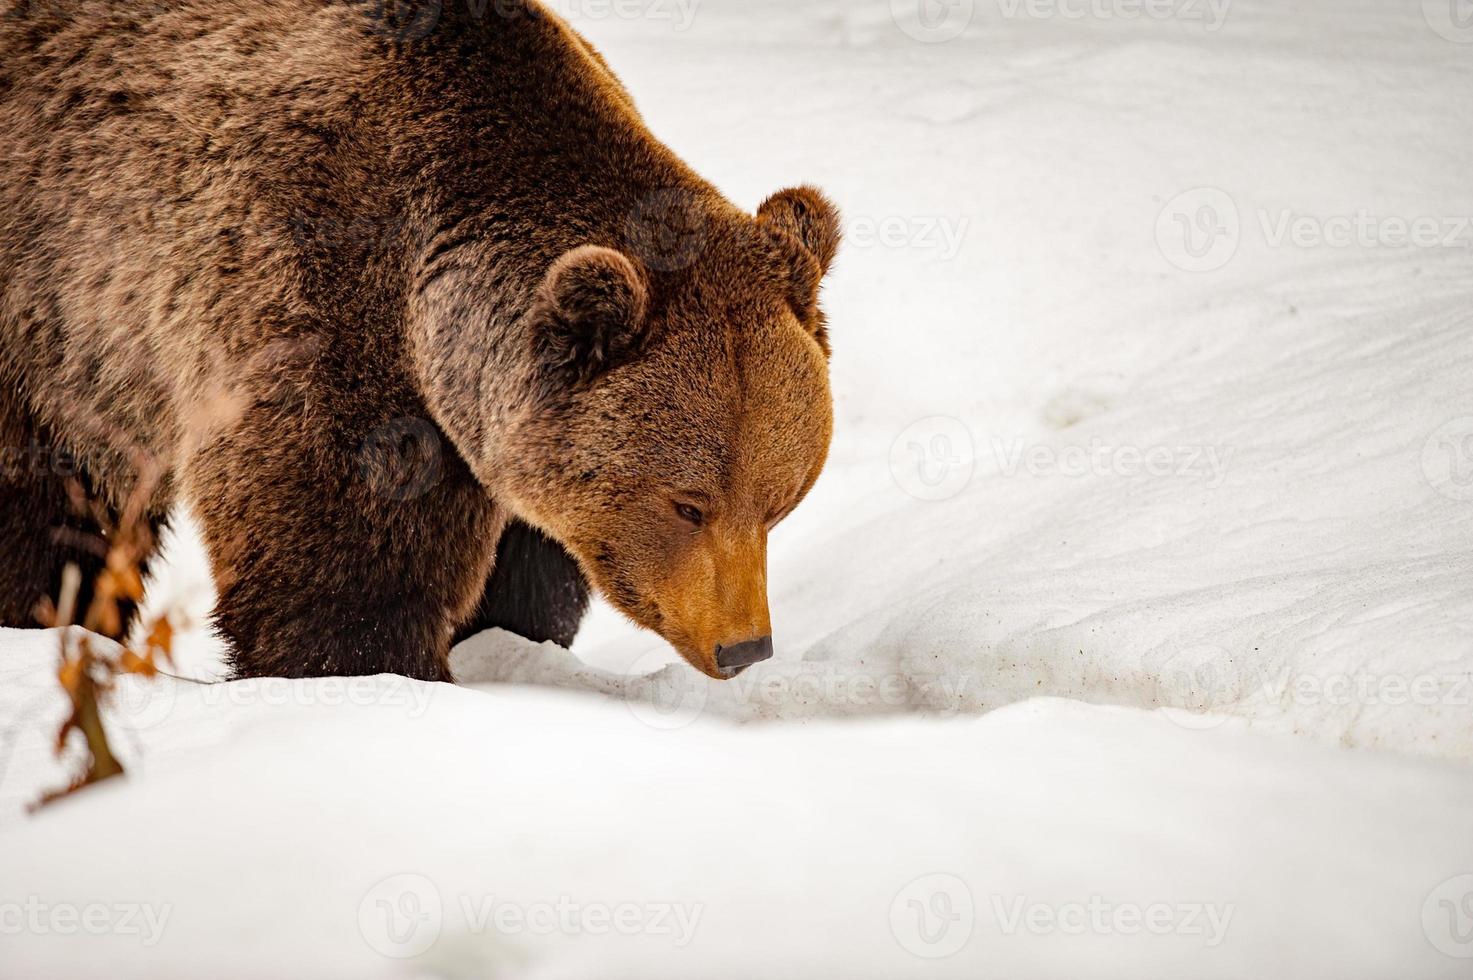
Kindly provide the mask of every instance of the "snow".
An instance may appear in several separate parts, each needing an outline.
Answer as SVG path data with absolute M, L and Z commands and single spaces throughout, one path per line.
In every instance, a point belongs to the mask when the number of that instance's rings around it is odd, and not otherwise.
M 3 870 L 7 893 L 63 901 L 150 907 L 163 931 L 101 936 L 41 931 L 4 951 L 8 976 L 198 976 L 204 962 L 211 976 L 393 976 L 400 967 L 435 976 L 630 977 L 748 976 L 777 968 L 783 976 L 1009 976 L 1465 976 L 1466 962 L 1444 957 L 1424 938 L 1420 914 L 1434 887 L 1473 861 L 1467 822 L 1473 787 L 1461 768 L 1231 731 L 1194 732 L 1160 716 L 1039 699 L 977 718 L 735 727 L 703 717 L 677 729 L 650 724 L 626 705 L 520 688 L 436 688 L 413 704 L 382 678 L 343 709 L 322 711 L 320 683 L 296 682 L 284 698 L 238 693 L 232 734 L 191 759 L 168 759 L 162 743 L 138 785 L 105 788 L 7 832 Z M 942 931 L 940 895 L 977 919 Z M 594 916 L 633 907 L 627 937 Z M 910 902 L 938 913 L 924 934 Z M 1041 913 L 1019 923 L 1018 909 L 1060 910 L 1057 924 Z M 193 708 L 172 727 L 198 724 L 204 713 Z M 397 960 L 433 942 L 422 961 Z M 1141 924 L 1154 906 L 1158 932 Z M 549 936 L 550 921 L 573 923 Z
M 897 27 L 889 2 L 724 0 L 582 3 L 576 19 L 627 81 L 655 131 L 744 206 L 800 180 L 820 184 L 845 207 L 849 241 L 827 288 L 840 430 L 824 480 L 772 540 L 770 578 L 779 657 L 722 686 L 695 675 L 659 642 L 599 608 L 570 653 L 492 633 L 456 650 L 457 688 L 388 678 L 222 684 L 127 681 L 113 716 L 129 777 L 25 819 L 22 806 L 64 779 L 48 743 L 63 710 L 53 690 L 54 633 L 1 631 L 0 976 L 291 976 L 596 977 L 722 976 L 1289 977 L 1468 977 L 1473 948 L 1473 331 L 1472 36 L 1444 3 L 1319 1 L 1146 4 L 1033 0 L 938 4 L 952 19 L 900 22 L 933 38 L 972 17 L 960 37 L 924 44 Z M 211 598 L 197 542 L 185 526 L 151 599 L 204 617 Z M 219 653 L 202 624 L 185 637 L 184 674 L 215 677 Z

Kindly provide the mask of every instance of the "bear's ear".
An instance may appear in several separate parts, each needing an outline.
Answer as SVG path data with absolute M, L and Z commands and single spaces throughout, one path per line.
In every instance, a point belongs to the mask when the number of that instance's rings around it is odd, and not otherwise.
M 644 341 L 649 292 L 646 274 L 634 261 L 614 249 L 590 245 L 573 249 L 554 262 L 541 284 L 533 312 L 535 334 L 544 365 L 571 385 L 583 385 L 631 357 Z
M 813 187 L 799 187 L 778 192 L 763 203 L 757 213 L 758 221 L 788 248 L 791 273 L 790 300 L 799 318 L 824 342 L 822 318 L 817 307 L 819 287 L 837 253 L 841 238 L 839 212 L 826 196 Z
M 837 253 L 841 238 L 839 212 L 831 201 L 818 189 L 806 186 L 780 191 L 764 202 L 758 210 L 758 219 L 770 228 L 788 233 L 816 259 L 819 265 L 820 275 L 826 274 Z

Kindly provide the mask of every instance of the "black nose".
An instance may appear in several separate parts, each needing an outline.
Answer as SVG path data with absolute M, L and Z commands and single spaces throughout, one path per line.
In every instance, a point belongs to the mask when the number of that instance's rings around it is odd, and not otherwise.
M 732 676 L 751 665 L 771 659 L 773 655 L 772 638 L 769 636 L 728 646 L 717 645 L 716 652 L 717 666 Z

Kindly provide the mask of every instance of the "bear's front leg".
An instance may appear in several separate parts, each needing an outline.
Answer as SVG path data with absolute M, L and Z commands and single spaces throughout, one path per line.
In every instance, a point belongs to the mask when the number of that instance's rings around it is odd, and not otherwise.
M 248 412 L 230 432 L 202 447 L 188 473 L 193 504 L 202 526 L 218 589 L 215 625 L 229 645 L 234 677 L 354 676 L 393 673 L 424 680 L 449 680 L 448 653 L 453 629 L 470 614 L 489 573 L 502 523 L 493 504 L 436 426 L 420 417 L 385 418 L 368 408 L 330 414 L 319 405 L 311 412 L 263 405 Z

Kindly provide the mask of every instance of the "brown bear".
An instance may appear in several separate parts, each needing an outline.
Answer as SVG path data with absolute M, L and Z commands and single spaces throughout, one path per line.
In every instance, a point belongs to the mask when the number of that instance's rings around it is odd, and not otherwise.
M 394 673 L 443 680 L 453 639 L 493 625 L 568 644 L 595 589 L 709 676 L 724 679 L 771 655 L 765 556 L 767 533 L 808 493 L 824 462 L 832 431 L 827 339 L 817 292 L 839 242 L 836 211 L 816 190 L 778 192 L 752 216 L 737 209 L 652 136 L 603 59 L 563 21 L 531 0 L 430 0 L 411 7 L 354 0 L 13 0 L 0 8 L 0 429 L 7 452 L 0 468 L 0 626 L 27 626 L 68 561 L 95 573 L 106 528 L 77 514 L 78 487 L 115 517 L 132 501 L 155 528 L 183 501 L 201 524 L 219 595 L 214 617 L 238 677 Z

